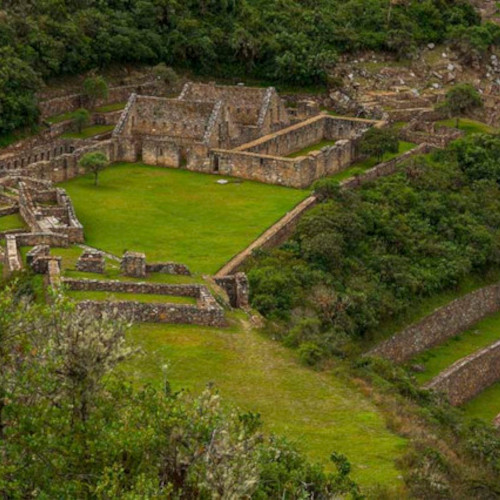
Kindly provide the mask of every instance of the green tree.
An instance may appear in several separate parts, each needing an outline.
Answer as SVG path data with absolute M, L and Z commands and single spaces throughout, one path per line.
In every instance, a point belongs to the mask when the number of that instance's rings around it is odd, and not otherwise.
M 465 115 L 478 108 L 482 107 L 483 103 L 480 95 L 476 89 L 470 84 L 462 83 L 464 84 L 457 84 L 448 91 L 444 102 L 441 106 L 450 116 L 456 118 L 456 128 L 459 128 L 460 124 L 460 117 Z
M 103 170 L 109 165 L 109 161 L 107 157 L 104 153 L 98 151 L 85 154 L 79 161 L 79 165 L 89 172 L 94 175 L 94 183 L 96 187 L 98 184 L 98 177 L 99 173 Z
M 381 161 L 386 153 L 397 153 L 399 149 L 399 141 L 396 132 L 387 128 L 381 128 L 371 127 L 366 133 L 361 140 L 359 147 L 359 151 L 363 154 L 375 157 L 378 161 Z
M 167 85 L 172 86 L 176 85 L 179 81 L 179 77 L 175 71 L 164 63 L 160 63 L 153 68 L 153 72 L 156 77 Z
M 85 109 L 82 108 L 75 111 L 73 117 L 73 123 L 75 128 L 78 133 L 81 133 L 84 127 L 89 123 L 90 119 L 90 113 Z
M 98 99 L 106 99 L 108 95 L 108 86 L 104 78 L 100 76 L 92 76 L 84 79 L 83 86 L 84 94 L 86 98 L 89 103 L 89 107 L 93 109 Z

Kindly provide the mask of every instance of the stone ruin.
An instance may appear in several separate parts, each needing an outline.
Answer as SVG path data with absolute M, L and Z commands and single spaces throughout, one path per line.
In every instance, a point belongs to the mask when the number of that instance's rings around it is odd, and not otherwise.
M 226 291 L 232 308 L 241 308 L 245 309 L 249 307 L 249 286 L 248 279 L 245 273 L 241 272 L 235 273 L 237 274 L 216 278 L 215 277 L 215 282 Z
M 172 262 L 156 263 L 146 263 L 146 254 L 138 252 L 128 251 L 123 256 L 121 262 L 121 270 L 123 274 L 130 277 L 145 278 L 148 273 L 159 273 L 166 274 L 190 276 L 192 274 L 186 265 Z
M 61 269 L 61 257 L 52 256 L 50 253 L 50 246 L 45 244 L 41 244 L 34 247 L 29 251 L 26 258 L 27 264 L 35 273 L 40 274 L 46 274 L 48 271 L 50 262 L 54 261 L 59 269 Z
M 121 272 L 126 276 L 140 278 L 146 278 L 146 255 L 143 253 L 128 251 L 123 255 L 121 262 Z
M 96 250 L 90 249 L 86 249 L 81 255 L 78 260 L 76 265 L 76 269 L 81 272 L 96 273 L 101 274 L 105 272 L 105 260 L 104 253 Z
M 317 103 L 306 101 L 297 103 L 297 108 L 287 109 L 274 88 L 261 89 L 242 86 L 220 86 L 213 84 L 187 83 L 177 99 L 132 95 L 113 133 L 115 160 L 131 162 L 142 161 L 147 164 L 177 168 L 184 167 L 190 170 L 232 176 L 269 183 L 301 188 L 308 186 L 317 178 L 334 173 L 347 167 L 358 158 L 356 143 L 371 126 L 382 126 L 383 122 L 343 117 L 334 117 L 321 112 Z M 325 139 L 336 143 L 332 146 L 295 159 L 289 156 L 307 147 L 318 144 Z

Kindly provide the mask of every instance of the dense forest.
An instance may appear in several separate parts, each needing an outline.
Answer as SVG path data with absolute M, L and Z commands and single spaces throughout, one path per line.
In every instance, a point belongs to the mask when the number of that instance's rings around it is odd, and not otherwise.
M 352 339 L 361 339 L 378 328 L 382 322 L 402 314 L 423 298 L 453 287 L 470 273 L 483 273 L 500 263 L 500 140 L 497 136 L 475 135 L 454 143 L 446 150 L 412 160 L 401 172 L 355 191 L 339 189 L 335 182 L 327 179 L 317 182 L 316 191 L 324 201 L 303 217 L 293 238 L 281 248 L 258 256 L 249 272 L 253 305 L 267 317 L 282 325 L 277 332 L 288 346 L 300 347 L 305 362 L 313 363 L 325 355 L 340 354 Z
M 154 64 L 161 62 L 199 72 L 222 76 L 244 75 L 266 80 L 301 85 L 326 83 L 328 72 L 342 52 L 369 49 L 406 53 L 425 43 L 443 41 L 456 29 L 472 29 L 480 24 L 480 17 L 466 0 L 411 0 L 394 2 L 386 0 L 271 0 L 40 0 L 4 0 L 0 5 L 0 64 L 0 134 L 37 122 L 37 108 L 34 94 L 40 85 L 40 80 L 59 75 L 75 74 L 114 63 L 139 63 Z

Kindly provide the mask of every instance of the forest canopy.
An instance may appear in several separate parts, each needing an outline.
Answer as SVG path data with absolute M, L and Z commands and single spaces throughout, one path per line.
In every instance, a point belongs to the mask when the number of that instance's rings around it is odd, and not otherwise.
M 243 74 L 265 80 L 301 85 L 325 83 L 329 69 L 340 53 L 365 49 L 399 51 L 402 43 L 414 46 L 444 41 L 453 28 L 480 25 L 480 17 L 466 0 L 410 0 L 396 3 L 385 0 L 319 0 L 315 1 L 281 0 L 46 0 L 6 0 L 1 4 L 0 20 L 0 133 L 5 133 L 23 124 L 33 124 L 37 118 L 34 106 L 34 90 L 37 86 L 37 77 L 45 78 L 67 74 L 78 74 L 94 68 L 102 68 L 112 63 L 165 63 L 172 66 L 188 68 L 199 73 L 209 73 L 229 77 Z M 8 68 L 15 68 L 16 77 L 11 81 Z

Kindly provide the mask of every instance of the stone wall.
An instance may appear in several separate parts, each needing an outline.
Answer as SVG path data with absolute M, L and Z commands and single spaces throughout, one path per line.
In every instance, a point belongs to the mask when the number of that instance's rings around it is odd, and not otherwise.
M 253 252 L 259 249 L 268 249 L 273 248 L 282 244 L 291 236 L 299 221 L 305 213 L 317 204 L 318 200 L 316 196 L 312 195 L 304 200 L 266 231 L 248 247 L 234 257 L 217 272 L 216 277 L 222 277 L 231 275 L 238 271 L 251 256 Z M 414 155 L 426 154 L 432 151 L 435 147 L 423 144 L 390 161 L 382 163 L 370 169 L 358 176 L 347 179 L 339 183 L 341 189 L 355 189 L 366 183 L 374 181 L 378 178 L 394 174 L 400 167 Z
M 137 301 L 121 301 L 117 302 L 103 301 L 83 301 L 77 304 L 79 309 L 96 316 L 105 314 L 133 322 L 160 323 L 195 324 L 207 326 L 222 327 L 227 325 L 223 309 L 218 305 L 206 286 L 194 284 L 169 284 L 115 281 L 89 280 L 63 278 L 62 283 L 67 289 L 75 291 L 97 291 L 123 293 L 182 296 L 196 298 L 198 304 L 194 305 L 167 303 L 148 303 Z
M 449 143 L 465 135 L 464 132 L 450 127 L 439 126 L 434 122 L 427 122 L 416 119 L 407 126 L 400 130 L 399 135 L 400 139 L 417 144 L 422 144 L 424 143 L 431 144 L 437 147 L 442 148 L 446 147 Z
M 190 270 L 186 265 L 172 262 L 166 262 L 162 263 L 146 263 L 146 273 L 155 273 L 177 275 L 181 275 L 190 276 L 191 274 Z
M 464 403 L 472 399 L 488 387 L 500 379 L 500 340 L 493 344 L 470 355 L 457 361 L 428 383 L 425 387 L 427 389 L 445 393 L 451 404 L 456 406 Z
M 471 327 L 483 318 L 500 310 L 500 284 L 496 284 L 478 290 L 459 298 L 440 308 L 419 322 L 408 327 L 380 344 L 367 354 L 387 358 L 397 363 L 401 363 L 434 346 L 439 344 Z
M 108 88 L 108 95 L 106 99 L 97 100 L 96 107 L 114 103 L 126 101 L 132 93 L 136 92 L 143 93 L 150 95 L 158 95 L 165 92 L 165 87 L 160 80 L 151 81 L 132 85 L 114 87 Z M 88 102 L 83 94 L 72 94 L 51 99 L 40 102 L 39 105 L 42 119 L 70 112 L 80 108 L 84 108 L 88 106 Z
M 240 272 L 233 275 L 215 278 L 215 282 L 226 291 L 231 306 L 235 308 L 245 308 L 249 307 L 249 286 L 248 279 L 245 273 Z
M 5 247 L 3 273 L 4 277 L 10 276 L 13 273 L 19 271 L 23 268 L 22 261 L 18 248 L 15 235 L 6 235 L 6 243 Z

